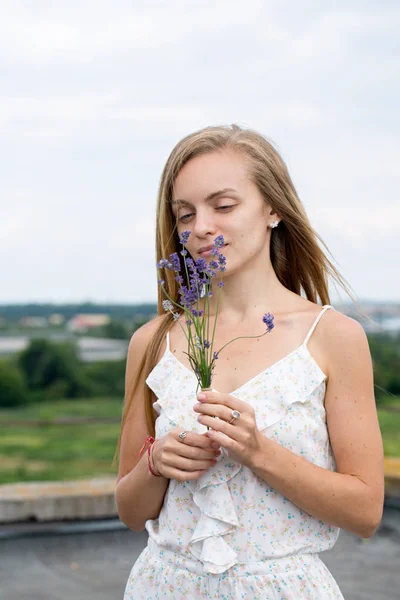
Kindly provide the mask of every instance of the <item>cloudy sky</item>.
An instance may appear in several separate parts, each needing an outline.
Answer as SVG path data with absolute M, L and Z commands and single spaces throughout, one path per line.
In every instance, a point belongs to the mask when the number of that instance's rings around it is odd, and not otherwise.
M 326 2 L 267 0 L 226 1 L 72 0 L 62 2 L 2 0 L 0 7 L 0 209 L 0 302 L 71 301 L 151 302 L 157 300 L 154 241 L 156 195 L 161 171 L 171 149 L 185 134 L 207 125 L 236 123 L 259 130 L 275 143 L 285 160 L 312 223 L 328 247 L 337 265 L 359 299 L 400 300 L 400 202 L 399 198 L 400 128 L 399 120 L 400 28 L 400 3 L 393 1 L 347 1 Z

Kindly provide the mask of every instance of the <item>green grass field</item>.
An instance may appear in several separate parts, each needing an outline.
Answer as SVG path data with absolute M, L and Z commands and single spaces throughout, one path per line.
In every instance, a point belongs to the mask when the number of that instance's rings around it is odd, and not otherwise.
M 7 421 L 38 419 L 46 419 L 50 420 L 62 417 L 79 417 L 120 418 L 123 404 L 122 399 L 106 398 L 92 398 L 88 399 L 68 399 L 56 401 L 49 401 L 34 405 L 16 409 L 0 409 L 0 423 Z
M 17 410 L 0 410 L 0 427 L 2 431 L 0 438 L 0 483 L 8 483 L 26 481 L 56 481 L 74 479 L 83 479 L 105 475 L 117 475 L 117 467 L 112 465 L 114 453 L 121 425 L 115 420 L 120 420 L 123 402 L 119 399 L 93 399 L 87 400 L 65 400 L 57 402 L 50 402 Z M 84 417 L 110 418 L 111 423 L 87 423 L 68 425 L 24 426 L 22 422 L 26 420 L 38 419 L 51 421 L 59 417 Z M 7 427 L 7 421 L 14 423 Z M 21 421 L 21 426 L 15 423 Z
M 29 481 L 56 481 L 87 478 L 117 474 L 117 467 L 111 466 L 120 428 L 119 422 L 122 409 L 122 400 L 110 398 L 94 399 L 87 400 L 65 400 L 57 402 L 51 402 L 16 410 L 0 410 L 0 483 L 7 483 Z M 398 399 L 378 411 L 386 456 L 400 456 L 400 403 Z M 57 425 L 45 424 L 41 426 L 24 425 L 23 421 L 37 419 L 51 421 L 60 417 L 84 417 L 110 418 L 110 423 L 87 423 L 68 425 Z

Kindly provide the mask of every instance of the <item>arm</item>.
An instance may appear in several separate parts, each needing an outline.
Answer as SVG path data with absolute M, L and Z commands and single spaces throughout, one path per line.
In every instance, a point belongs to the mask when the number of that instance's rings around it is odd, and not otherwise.
M 372 364 L 366 335 L 360 323 L 339 314 L 334 316 L 336 325 L 324 329 L 324 342 L 328 348 L 328 381 L 325 403 L 329 436 L 338 471 L 331 472 L 313 464 L 265 438 L 261 450 L 254 459 L 254 471 L 273 487 L 307 512 L 324 521 L 351 531 L 362 537 L 371 537 L 379 524 L 382 516 L 384 489 L 382 444 L 374 397 Z
M 146 520 L 157 518 L 161 508 L 168 483 L 168 479 L 163 477 L 155 477 L 149 472 L 147 464 L 147 453 L 145 452 L 139 461 L 138 455 L 145 439 L 149 434 L 145 416 L 144 397 L 140 390 L 144 389 L 145 384 L 144 377 L 140 374 L 140 380 L 136 394 L 132 401 L 131 408 L 121 437 L 120 458 L 116 491 L 116 499 L 118 514 L 121 521 L 134 531 L 143 531 Z M 125 380 L 126 399 L 131 396 L 132 384 L 138 375 L 137 369 L 151 337 L 159 324 L 159 318 L 144 325 L 135 332 L 130 341 L 127 357 Z
M 213 401 L 242 411 L 241 424 L 230 425 L 222 421 L 215 421 L 209 417 L 200 421 L 206 425 L 214 421 L 214 429 L 218 429 L 226 435 L 211 431 L 206 434 L 228 449 L 230 455 L 250 468 L 263 480 L 306 512 L 324 521 L 353 532 L 362 537 L 370 537 L 379 525 L 382 515 L 384 490 L 382 441 L 377 416 L 374 397 L 372 363 L 367 339 L 362 326 L 354 320 L 339 313 L 334 313 L 317 330 L 327 352 L 328 370 L 328 381 L 325 402 L 329 435 L 337 466 L 337 473 L 317 466 L 264 436 L 256 427 L 253 408 L 229 395 L 216 396 Z M 212 411 L 204 406 L 200 411 L 209 414 L 217 414 L 222 419 L 228 420 L 225 406 Z

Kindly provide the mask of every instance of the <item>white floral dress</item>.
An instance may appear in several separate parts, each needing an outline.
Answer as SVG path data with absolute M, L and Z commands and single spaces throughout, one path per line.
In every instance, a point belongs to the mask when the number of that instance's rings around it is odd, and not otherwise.
M 232 460 L 224 450 L 215 466 L 206 471 L 199 480 L 188 482 L 170 481 L 158 519 L 145 522 L 150 540 L 133 566 L 126 585 L 124 600 L 157 600 L 166 599 L 187 600 L 207 598 L 226 600 L 238 599 L 255 600 L 339 600 L 343 597 L 333 577 L 317 554 L 333 547 L 339 535 L 339 529 L 308 514 L 272 488 L 248 468 Z M 326 305 L 318 315 L 302 345 L 231 393 L 254 407 L 258 428 L 267 436 L 298 455 L 325 469 L 336 470 L 328 435 L 324 405 L 326 377 L 309 352 L 307 342 L 324 312 L 332 306 Z M 156 422 L 156 437 L 164 436 L 169 430 L 176 427 L 201 433 L 207 429 L 197 421 L 197 415 L 192 408 L 196 401 L 197 378 L 171 352 L 167 333 L 167 347 L 163 356 L 145 381 L 158 397 L 154 407 L 158 414 Z

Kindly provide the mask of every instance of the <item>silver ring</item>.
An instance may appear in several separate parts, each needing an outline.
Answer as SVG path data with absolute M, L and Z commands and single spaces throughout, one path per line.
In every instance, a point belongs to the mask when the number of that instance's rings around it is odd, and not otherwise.
M 179 437 L 178 435 L 180 441 L 183 442 L 186 437 L 188 432 L 184 430 L 183 430 L 179 433 Z
M 234 409 L 234 410 L 231 411 L 232 418 L 228 423 L 230 424 L 234 422 L 235 420 L 240 418 L 241 414 L 239 411 Z

